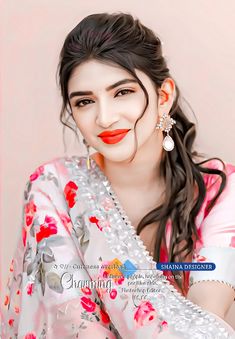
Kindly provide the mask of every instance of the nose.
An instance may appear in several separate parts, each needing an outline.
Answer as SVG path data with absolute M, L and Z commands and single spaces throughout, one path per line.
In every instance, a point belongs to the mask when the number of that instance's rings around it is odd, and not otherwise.
M 96 122 L 99 126 L 103 128 L 107 128 L 112 125 L 116 122 L 119 121 L 119 115 L 112 110 L 112 106 L 108 105 L 106 104 L 108 103 L 103 103 L 99 105 L 98 112 L 96 118 Z

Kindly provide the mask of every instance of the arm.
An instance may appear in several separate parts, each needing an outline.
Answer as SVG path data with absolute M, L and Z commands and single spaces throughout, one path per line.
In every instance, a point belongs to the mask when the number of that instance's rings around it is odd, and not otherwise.
M 96 333 L 96 338 L 116 338 L 110 329 L 111 325 L 109 319 L 93 289 L 68 288 L 62 284 L 61 279 L 63 272 L 69 271 L 77 281 L 90 279 L 89 275 L 85 269 L 71 269 L 72 265 L 82 265 L 82 254 L 72 236 L 72 224 L 68 214 L 59 183 L 57 173 L 53 164 L 49 164 L 44 166 L 40 166 L 31 176 L 25 187 L 21 229 L 16 250 L 10 268 L 10 272 L 3 307 L 3 332 L 4 338 L 37 338 L 41 337 L 54 338 L 59 335 L 64 338 L 79 333 L 79 338 L 90 338 L 92 333 Z
M 215 314 L 224 319 L 228 311 L 235 299 L 235 270 L 234 266 L 235 258 L 235 176 L 235 167 L 230 166 L 230 173 L 228 173 L 226 186 L 216 203 L 209 213 L 204 219 L 201 225 L 202 237 L 203 246 L 199 250 L 193 261 L 195 262 L 200 261 L 211 262 L 215 263 L 216 267 L 214 271 L 192 271 L 190 274 L 191 286 L 188 293 L 188 299 L 205 309 Z M 211 191 L 207 193 L 211 196 Z
M 204 309 L 217 315 L 224 320 L 226 315 L 234 300 L 235 296 L 235 292 L 232 288 L 227 285 L 220 282 L 212 281 L 202 281 L 198 283 L 191 286 L 188 293 L 187 298 Z

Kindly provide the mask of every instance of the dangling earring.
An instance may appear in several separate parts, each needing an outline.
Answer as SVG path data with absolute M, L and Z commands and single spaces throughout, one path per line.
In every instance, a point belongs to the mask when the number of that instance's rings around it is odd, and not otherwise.
M 87 160 L 86 158 L 87 169 L 90 170 L 91 166 L 90 160 L 90 156 L 89 149 L 90 147 L 85 139 L 83 139 L 83 142 L 87 149 Z
M 174 148 L 174 142 L 170 135 L 169 136 L 169 132 L 174 124 L 176 124 L 176 121 L 169 116 L 165 112 L 162 117 L 160 119 L 160 124 L 159 122 L 156 126 L 156 129 L 160 129 L 165 131 L 167 134 L 164 139 L 162 144 L 164 149 L 167 151 L 172 151 Z

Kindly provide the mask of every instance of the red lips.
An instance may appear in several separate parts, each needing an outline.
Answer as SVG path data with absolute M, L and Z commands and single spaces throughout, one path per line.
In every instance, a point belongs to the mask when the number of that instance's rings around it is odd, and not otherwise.
M 99 134 L 98 136 L 101 137 L 110 137 L 124 133 L 126 133 L 130 130 L 128 129 L 115 129 L 117 130 L 109 131 L 105 131 Z
M 103 132 L 98 135 L 102 140 L 104 143 L 109 144 L 115 144 L 121 141 L 126 135 L 130 130 L 131 129 L 116 129 L 118 130 L 111 131 L 107 131 Z

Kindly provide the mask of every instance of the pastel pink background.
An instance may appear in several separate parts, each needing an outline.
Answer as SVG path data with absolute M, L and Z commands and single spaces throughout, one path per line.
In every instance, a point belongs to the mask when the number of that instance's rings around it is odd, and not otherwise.
M 0 60 L 1 103 L 0 107 L 1 167 L 1 209 L 1 290 L 5 288 L 10 261 L 16 246 L 16 239 L 20 234 L 23 191 L 27 179 L 38 165 L 54 157 L 65 155 L 62 138 L 62 126 L 59 121 L 59 115 L 61 103 L 60 94 L 55 81 L 55 76 L 59 53 L 66 35 L 84 17 L 93 13 L 122 11 L 131 13 L 156 32 L 164 43 L 163 50 L 172 74 L 180 88 L 182 96 L 188 101 L 196 115 L 198 123 L 197 149 L 211 156 L 218 156 L 225 160 L 235 164 L 235 136 L 234 132 L 235 120 L 235 88 L 234 81 L 235 59 L 235 23 L 234 18 L 235 4 L 233 0 L 222 1 L 218 0 L 199 0 L 195 1 L 181 0 L 176 1 L 168 0 L 139 1 L 111 0 L 96 1 L 66 0 L 20 0 L 9 0 L 0 3 L 0 21 L 1 29 Z M 82 153 L 83 149 L 74 140 L 73 133 L 66 131 L 66 140 L 68 147 L 68 155 Z M 184 104 L 185 112 L 195 121 L 189 108 Z

